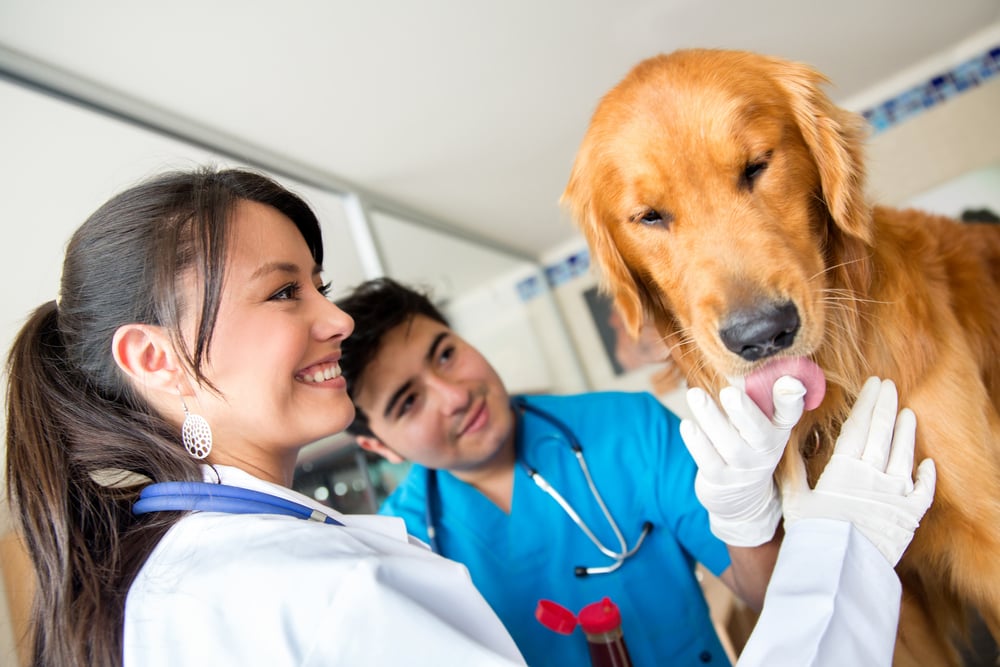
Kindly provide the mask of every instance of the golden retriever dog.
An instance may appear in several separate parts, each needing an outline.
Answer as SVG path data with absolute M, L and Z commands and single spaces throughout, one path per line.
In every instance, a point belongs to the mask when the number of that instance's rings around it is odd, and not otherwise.
M 756 379 L 788 373 L 825 375 L 825 396 L 814 381 L 805 383 L 814 400 L 796 428 L 778 475 L 788 474 L 790 456 L 804 456 L 812 484 L 823 469 L 841 425 L 865 379 L 872 374 L 896 381 L 902 403 L 917 413 L 917 460 L 932 456 L 938 468 L 937 496 L 897 569 L 905 587 L 895 665 L 958 665 L 955 642 L 969 610 L 978 611 L 996 639 L 1000 634 L 1000 225 L 968 224 L 915 211 L 873 206 L 864 195 L 864 119 L 835 106 L 821 89 L 827 80 L 809 66 L 745 52 L 688 49 L 642 61 L 599 103 L 576 158 L 562 201 L 585 236 L 604 285 L 634 333 L 647 316 L 653 320 L 690 385 L 716 393 L 729 382 L 744 378 L 749 388 Z

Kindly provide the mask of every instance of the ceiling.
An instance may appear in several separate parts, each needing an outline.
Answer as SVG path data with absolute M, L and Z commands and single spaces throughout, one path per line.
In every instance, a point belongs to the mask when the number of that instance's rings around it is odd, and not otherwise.
M 1 0 L 0 5 L 0 47 L 45 63 L 325 174 L 452 226 L 536 257 L 576 235 L 557 205 L 578 144 L 597 100 L 641 58 L 690 45 L 748 49 L 812 63 L 832 79 L 831 96 L 842 102 L 855 98 L 1000 22 L 998 0 L 843 0 L 822 3 L 799 0 L 758 0 L 751 3 L 722 0 L 423 0 L 375 0 L 347 2 L 339 0 L 173 0 L 164 3 L 112 1 Z

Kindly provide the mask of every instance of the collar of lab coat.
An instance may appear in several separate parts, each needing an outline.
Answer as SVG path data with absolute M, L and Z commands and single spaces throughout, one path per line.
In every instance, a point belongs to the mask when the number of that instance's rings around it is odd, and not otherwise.
M 349 527 L 355 527 L 377 532 L 386 536 L 405 542 L 416 541 L 408 535 L 403 520 L 395 517 L 375 515 L 345 515 L 311 498 L 286 487 L 260 479 L 239 468 L 231 466 L 202 464 L 203 481 L 211 483 L 221 483 L 261 492 L 300 504 L 323 513 L 339 521 Z

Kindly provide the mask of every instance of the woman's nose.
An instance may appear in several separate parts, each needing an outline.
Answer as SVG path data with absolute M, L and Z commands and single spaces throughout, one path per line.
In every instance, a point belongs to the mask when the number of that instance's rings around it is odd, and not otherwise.
M 326 297 L 321 295 L 317 295 L 321 301 L 317 301 L 316 314 L 313 326 L 314 337 L 318 340 L 326 340 L 337 337 L 346 339 L 354 330 L 354 319 Z

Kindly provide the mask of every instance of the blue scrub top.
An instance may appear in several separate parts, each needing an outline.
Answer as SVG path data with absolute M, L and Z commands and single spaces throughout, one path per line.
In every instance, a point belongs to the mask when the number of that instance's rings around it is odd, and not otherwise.
M 626 644 L 636 667 L 663 665 L 730 665 L 714 629 L 694 568 L 698 561 L 717 576 L 731 564 L 726 547 L 710 533 L 706 511 L 699 505 L 693 489 L 696 468 L 679 435 L 677 418 L 647 393 L 604 392 L 571 396 L 529 396 L 527 401 L 565 423 L 580 443 L 596 485 L 631 549 L 647 520 L 655 526 L 640 550 L 613 573 L 577 578 L 573 568 L 612 564 L 559 506 L 531 480 L 520 463 L 515 469 L 512 510 L 509 516 L 471 486 L 442 470 L 438 474 L 437 540 L 445 556 L 466 564 L 475 585 L 495 610 L 532 667 L 589 665 L 586 642 L 579 627 L 569 637 L 549 631 L 534 618 L 538 599 L 550 599 L 574 612 L 607 596 L 620 607 Z M 519 459 L 537 470 L 569 503 L 607 548 L 620 552 L 620 546 L 591 492 L 575 456 L 558 428 L 531 412 L 523 413 L 522 441 L 516 444 Z M 426 511 L 427 469 L 416 465 L 379 511 L 404 518 L 410 533 L 427 542 Z

